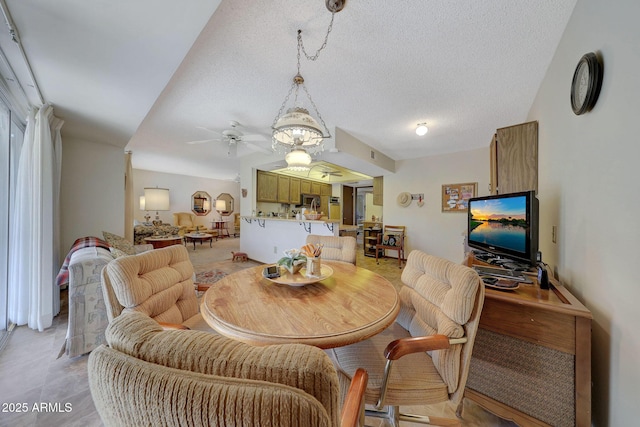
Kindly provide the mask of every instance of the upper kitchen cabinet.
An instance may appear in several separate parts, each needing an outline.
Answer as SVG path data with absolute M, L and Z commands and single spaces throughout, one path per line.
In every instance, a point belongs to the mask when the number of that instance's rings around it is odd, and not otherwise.
M 301 203 L 301 180 L 302 179 L 298 178 L 291 177 L 290 182 L 290 203 L 296 205 Z
M 278 202 L 283 203 L 290 203 L 290 176 L 278 175 L 278 188 L 277 192 L 278 196 L 277 198 Z
M 278 175 L 271 173 L 263 171 L 257 170 L 257 201 L 262 202 L 278 202 Z
M 533 190 L 537 192 L 538 184 L 537 174 L 538 142 L 538 122 L 535 121 L 498 129 L 491 142 L 490 149 L 490 188 L 491 194 L 504 194 L 523 191 Z

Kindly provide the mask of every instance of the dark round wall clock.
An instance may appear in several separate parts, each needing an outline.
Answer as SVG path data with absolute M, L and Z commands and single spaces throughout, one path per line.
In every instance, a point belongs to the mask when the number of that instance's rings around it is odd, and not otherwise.
M 580 115 L 591 110 L 597 101 L 601 87 L 603 74 L 603 67 L 596 54 L 592 52 L 584 55 L 578 63 L 574 74 L 571 86 L 571 103 L 573 111 L 576 115 Z

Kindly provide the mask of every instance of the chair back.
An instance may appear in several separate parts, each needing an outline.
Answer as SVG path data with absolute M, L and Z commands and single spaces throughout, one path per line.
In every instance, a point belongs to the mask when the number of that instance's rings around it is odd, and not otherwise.
M 191 227 L 195 226 L 195 215 L 191 213 L 185 212 L 176 212 L 178 213 L 173 213 L 174 223 L 175 226 L 179 226 Z
M 401 311 L 396 321 L 413 336 L 441 334 L 451 338 L 467 337 L 467 343 L 460 345 L 453 345 L 450 349 L 435 351 L 431 354 L 433 362 L 441 377 L 446 384 L 453 403 L 457 405 L 461 401 L 468 374 L 472 351 L 484 299 L 484 287 L 477 273 L 471 268 L 415 250 L 409 254 L 401 279 L 404 285 L 399 292 L 401 303 Z
M 326 354 L 316 347 L 300 344 L 275 345 L 263 347 L 253 346 L 221 336 L 197 331 L 165 331 L 155 322 L 140 313 L 130 312 L 123 314 L 110 323 L 105 334 L 109 347 L 101 346 L 90 355 L 88 367 L 90 390 L 97 409 L 105 425 L 166 425 L 168 419 L 170 425 L 221 426 L 261 425 L 265 422 L 280 426 L 338 426 L 340 412 L 339 389 L 336 371 Z
M 349 236 L 343 236 L 339 237 L 335 236 L 324 236 L 309 234 L 306 239 L 306 244 L 321 244 L 323 245 L 321 257 L 326 260 L 335 260 L 356 264 L 356 253 L 357 247 L 356 238 Z
M 181 324 L 199 313 L 198 303 L 194 288 L 193 277 L 193 267 L 189 259 L 187 249 L 182 245 L 175 245 L 139 254 L 135 256 L 120 257 L 110 262 L 102 271 L 102 279 L 103 293 L 107 307 L 107 312 L 110 322 L 123 312 L 132 311 L 141 312 L 159 322 Z
M 385 246 L 394 247 L 398 247 L 403 246 L 405 236 L 406 226 L 385 225 L 383 231 L 381 238 L 381 244 Z

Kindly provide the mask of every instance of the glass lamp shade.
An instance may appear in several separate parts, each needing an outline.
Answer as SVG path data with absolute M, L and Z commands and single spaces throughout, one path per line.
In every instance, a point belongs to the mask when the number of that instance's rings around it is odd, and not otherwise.
M 288 169 L 298 171 L 305 171 L 310 169 L 311 157 L 304 149 L 295 149 L 285 155 L 285 159 L 288 165 Z
M 146 210 L 155 211 L 166 211 L 170 209 L 169 189 L 163 188 L 144 188 L 145 208 Z
M 322 143 L 324 136 L 320 126 L 316 120 L 303 108 L 291 108 L 275 122 L 273 133 L 273 145 L 311 147 L 318 146 Z

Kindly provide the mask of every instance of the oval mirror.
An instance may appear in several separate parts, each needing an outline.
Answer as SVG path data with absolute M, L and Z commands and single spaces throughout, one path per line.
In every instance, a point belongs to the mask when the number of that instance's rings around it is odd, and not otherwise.
M 215 204 L 215 208 L 218 213 L 222 216 L 229 216 L 234 210 L 234 198 L 230 194 L 226 193 L 221 193 L 216 199 Z
M 191 204 L 193 213 L 198 216 L 205 216 L 211 212 L 211 196 L 207 192 L 201 191 L 196 191 L 192 196 L 192 200 Z

